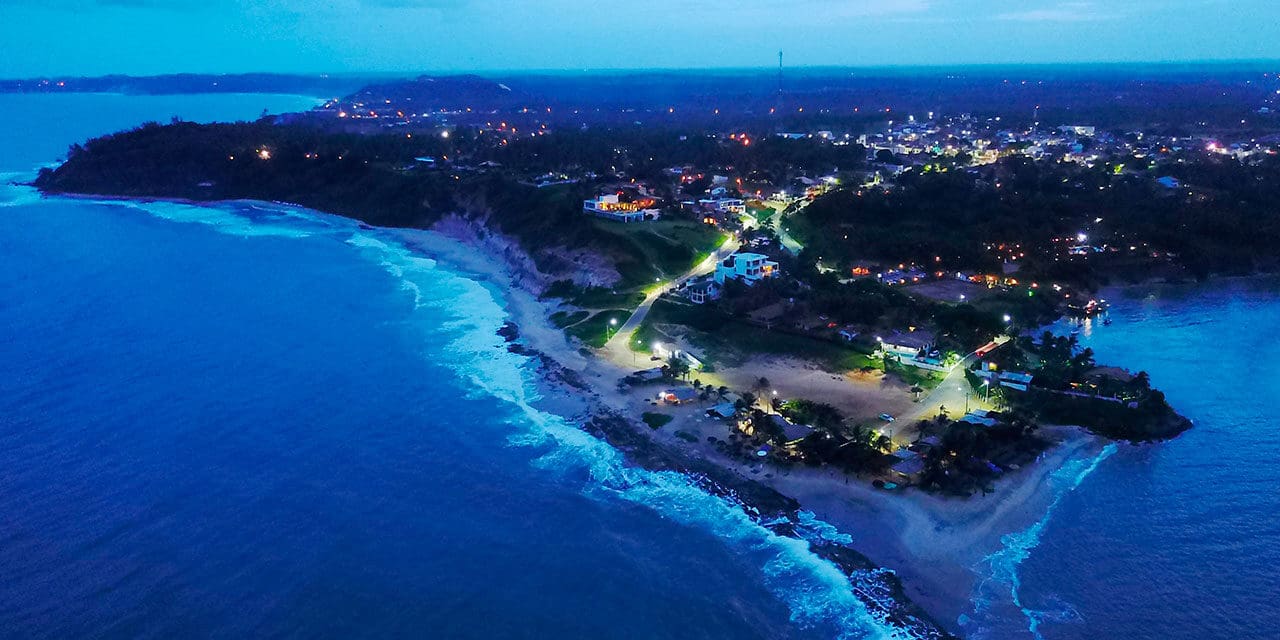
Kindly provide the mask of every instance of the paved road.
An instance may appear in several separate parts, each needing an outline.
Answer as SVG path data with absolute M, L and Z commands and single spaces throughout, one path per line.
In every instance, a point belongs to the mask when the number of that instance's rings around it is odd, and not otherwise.
M 655 301 L 664 293 L 678 287 L 689 280 L 713 272 L 717 262 L 738 250 L 740 246 L 738 239 L 730 234 L 722 244 L 705 259 L 683 274 L 650 292 L 627 320 L 622 323 L 604 347 L 605 354 L 617 364 L 630 364 L 634 359 L 629 343 L 635 331 L 641 325 Z
M 900 417 L 911 424 L 937 416 L 940 408 L 945 406 L 949 415 L 963 414 L 967 404 L 971 410 L 983 404 L 982 398 L 973 391 L 964 376 L 965 370 L 980 358 L 977 351 L 968 354 L 950 371 L 940 384 L 918 403 L 917 408 L 908 416 Z M 996 349 L 1008 341 L 1007 337 L 996 338 Z
M 788 216 L 795 216 L 808 206 L 809 201 L 800 197 L 788 204 L 778 211 L 774 227 L 777 233 L 783 248 L 793 255 L 798 255 L 803 248 L 803 245 L 794 239 L 788 232 L 784 230 L 782 225 L 784 218 L 782 213 L 793 204 L 799 203 L 795 210 L 791 212 Z

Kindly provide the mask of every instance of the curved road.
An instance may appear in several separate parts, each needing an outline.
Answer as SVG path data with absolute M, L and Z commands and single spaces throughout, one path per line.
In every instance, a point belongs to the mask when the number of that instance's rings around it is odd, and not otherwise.
M 635 360 L 629 345 L 632 336 L 644 320 L 655 301 L 663 294 L 681 285 L 691 279 L 714 271 L 716 263 L 739 249 L 740 243 L 735 236 L 729 235 L 724 242 L 705 259 L 673 280 L 663 283 L 650 292 L 627 320 L 623 322 L 616 332 L 606 343 L 603 349 L 607 356 L 617 364 L 627 364 Z

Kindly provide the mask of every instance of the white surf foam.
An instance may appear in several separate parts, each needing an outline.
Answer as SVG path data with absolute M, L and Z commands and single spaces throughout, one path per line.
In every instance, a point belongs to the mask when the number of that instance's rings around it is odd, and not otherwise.
M 305 238 L 314 235 L 312 231 L 290 220 L 275 222 L 254 219 L 247 215 L 233 204 L 210 206 L 167 201 L 102 200 L 101 204 L 124 206 L 144 211 L 153 216 L 175 222 L 207 225 L 220 233 L 243 237 L 268 237 Z
M 0 173 L 0 207 L 14 207 L 28 205 L 39 201 L 42 196 L 35 187 L 19 184 L 13 182 L 22 180 L 25 174 L 19 173 Z
M 602 499 L 627 501 L 651 509 L 665 518 L 711 532 L 737 551 L 760 561 L 767 587 L 789 606 L 794 622 L 806 626 L 831 625 L 842 638 L 905 638 L 906 633 L 879 620 L 851 591 L 850 581 L 840 568 L 811 552 L 806 541 L 778 535 L 756 523 L 737 505 L 704 491 L 681 473 L 653 472 L 630 466 L 616 449 L 557 416 L 531 406 L 537 399 L 528 358 L 507 352 L 504 340 L 494 333 L 507 316 L 503 306 L 485 286 L 442 269 L 432 260 L 414 255 L 402 245 L 359 232 L 349 242 L 367 252 L 379 252 L 378 261 L 394 276 L 403 280 L 418 307 L 428 307 L 448 318 L 445 325 L 450 339 L 445 357 L 448 365 L 486 394 L 511 404 L 518 416 L 510 423 L 517 430 L 508 441 L 514 446 L 539 448 L 536 467 L 581 479 L 584 494 Z M 847 541 L 851 539 L 806 513 L 800 522 L 810 534 L 828 541 Z
M 986 638 L 998 621 L 992 620 L 996 608 L 1007 600 L 1025 618 L 1028 632 L 1035 638 L 1044 640 L 1039 628 L 1046 622 L 1064 622 L 1079 618 L 1069 603 L 1051 599 L 1052 608 L 1034 609 L 1023 603 L 1019 567 L 1040 543 L 1043 533 L 1062 500 L 1073 491 L 1109 457 L 1117 451 L 1117 445 L 1111 442 L 1092 458 L 1073 459 L 1050 475 L 1056 487 L 1054 497 L 1041 518 L 1025 530 L 1002 536 L 1002 549 L 984 558 L 978 569 L 986 574 L 975 588 L 972 615 L 962 616 L 960 622 L 974 639 Z

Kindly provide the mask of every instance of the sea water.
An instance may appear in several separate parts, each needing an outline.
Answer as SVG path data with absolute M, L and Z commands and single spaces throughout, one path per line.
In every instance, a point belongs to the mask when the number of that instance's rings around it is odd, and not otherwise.
M 772 638 L 889 637 L 850 592 L 846 576 L 797 540 L 776 536 L 679 475 L 630 469 L 616 451 L 559 417 L 533 409 L 532 363 L 507 351 L 495 332 L 506 318 L 501 292 L 404 247 L 393 235 L 306 210 L 246 202 L 213 206 L 42 198 L 28 187 L 4 186 L 0 198 L 0 636 L 21 638 L 126 637 Z M 0 96 L 5 121 L 0 163 L 6 181 L 30 177 L 74 142 L 153 119 L 229 120 L 309 106 L 311 100 L 277 96 L 68 96 Z
M 1152 385 L 1164 391 L 1173 407 L 1194 421 L 1194 428 L 1170 442 L 1143 445 L 1113 445 L 1053 478 L 1055 497 L 1049 511 L 1033 527 L 1005 536 L 1004 547 L 974 569 L 983 578 L 964 628 L 976 637 L 1093 640 L 1100 638 L 1151 639 L 1280 638 L 1280 432 L 1276 398 L 1280 391 L 1280 279 L 1216 280 L 1199 285 L 1132 287 L 1112 295 L 1111 324 L 1061 322 L 1053 329 L 1064 336 L 1075 331 L 1082 346 L 1094 349 L 1097 361 L 1150 372 Z

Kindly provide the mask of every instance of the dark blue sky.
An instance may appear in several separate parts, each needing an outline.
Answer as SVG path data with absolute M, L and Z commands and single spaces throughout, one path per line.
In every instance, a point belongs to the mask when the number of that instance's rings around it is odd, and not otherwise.
M 1245 59 L 1280 59 L 1280 0 L 646 0 L 634 2 L 539 0 L 0 0 L 0 77 L 60 74 L 274 71 L 432 71 L 670 67 L 752 67 L 776 65 L 776 51 L 784 49 L 790 65 L 860 65 Z

